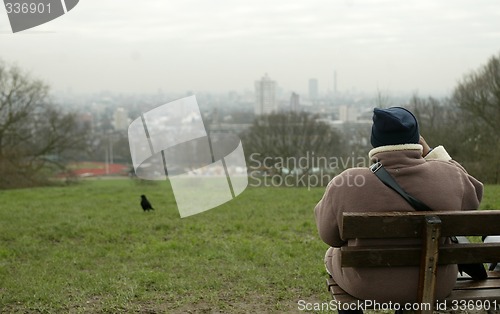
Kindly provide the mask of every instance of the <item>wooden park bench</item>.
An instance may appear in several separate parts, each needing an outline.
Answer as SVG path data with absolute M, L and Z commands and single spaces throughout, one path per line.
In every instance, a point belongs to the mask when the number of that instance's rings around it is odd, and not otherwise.
M 420 272 L 418 298 L 418 304 L 429 304 L 430 308 L 420 309 L 424 313 L 431 313 L 436 304 L 435 295 L 437 265 L 500 262 L 500 243 L 439 244 L 439 237 L 460 236 L 500 235 L 500 210 L 477 210 L 472 211 L 398 212 L 372 213 L 344 213 L 341 231 L 341 237 L 345 240 L 357 238 L 422 238 L 422 246 L 382 247 L 352 247 L 346 246 L 341 248 L 341 259 L 342 267 L 375 267 L 420 266 Z M 473 310 L 476 305 L 491 305 L 492 309 L 500 307 L 500 272 L 488 271 L 488 278 L 484 280 L 473 280 L 467 276 L 459 276 L 453 291 L 445 300 L 438 300 L 444 304 L 466 307 L 466 310 Z M 328 288 L 335 300 L 342 303 L 358 303 L 362 301 L 348 294 L 330 278 L 327 281 Z

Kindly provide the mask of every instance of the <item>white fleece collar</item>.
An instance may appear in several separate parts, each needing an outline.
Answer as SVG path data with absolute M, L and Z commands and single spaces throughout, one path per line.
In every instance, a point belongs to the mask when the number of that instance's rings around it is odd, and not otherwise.
M 400 144 L 398 145 L 391 145 L 381 146 L 374 148 L 370 150 L 368 155 L 370 159 L 377 153 L 394 151 L 411 150 L 419 150 L 422 155 L 423 149 L 422 145 L 418 144 Z
M 440 145 L 431 150 L 424 158 L 427 160 L 435 160 L 448 161 L 452 160 L 451 156 L 448 154 L 444 147 Z

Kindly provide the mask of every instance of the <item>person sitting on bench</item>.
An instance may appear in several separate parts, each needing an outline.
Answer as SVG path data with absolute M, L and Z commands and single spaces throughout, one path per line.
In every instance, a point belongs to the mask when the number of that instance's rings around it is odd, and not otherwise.
M 352 168 L 344 171 L 330 181 L 322 198 L 315 208 L 315 218 L 320 238 L 331 247 L 326 252 L 324 262 L 328 272 L 342 289 L 356 298 L 381 302 L 416 303 L 418 285 L 419 267 L 341 268 L 339 251 L 342 246 L 362 246 L 366 244 L 388 245 L 395 244 L 418 244 L 419 239 L 403 239 L 391 240 L 361 239 L 349 240 L 348 244 L 340 238 L 339 226 L 343 212 L 376 212 L 397 211 L 410 212 L 415 210 L 404 198 L 384 184 L 369 168 Z M 482 183 L 467 173 L 463 167 L 451 158 L 442 146 L 431 149 L 419 132 L 419 128 L 415 115 L 400 106 L 386 109 L 374 108 L 371 142 L 373 148 L 369 153 L 369 158 L 374 162 L 379 162 L 404 190 L 427 205 L 434 210 L 472 210 L 478 208 L 482 197 L 483 189 Z M 439 266 L 437 274 L 437 299 L 444 298 L 450 293 L 456 281 L 458 272 L 456 265 Z

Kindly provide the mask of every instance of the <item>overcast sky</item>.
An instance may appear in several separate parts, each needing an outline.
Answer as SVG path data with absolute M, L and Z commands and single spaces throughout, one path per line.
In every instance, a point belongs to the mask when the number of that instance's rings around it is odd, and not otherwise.
M 120 92 L 156 92 L 159 88 L 166 92 L 253 90 L 254 82 L 266 73 L 284 89 L 305 92 L 310 78 L 318 78 L 320 92 L 332 89 L 334 69 L 337 73 L 337 90 L 355 89 L 370 92 L 418 92 L 422 94 L 449 94 L 464 75 L 486 63 L 490 57 L 500 52 L 500 0 L 408 1 L 394 0 L 380 1 L 254 0 L 250 1 L 190 0 L 146 0 L 142 1 L 118 0 L 81 0 L 77 6 L 62 17 L 27 31 L 13 34 L 4 7 L 0 8 L 0 58 L 9 63 L 15 63 L 50 84 L 53 89 L 59 91 L 70 89 L 75 92 L 94 92 L 104 90 Z

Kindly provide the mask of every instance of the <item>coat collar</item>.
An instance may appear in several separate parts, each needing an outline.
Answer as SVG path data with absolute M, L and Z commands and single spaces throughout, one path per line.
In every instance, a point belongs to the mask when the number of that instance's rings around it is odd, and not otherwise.
M 423 149 L 422 145 L 418 144 L 402 144 L 400 145 L 393 145 L 381 146 L 374 148 L 373 149 L 369 151 L 369 156 L 370 160 L 374 159 L 375 155 L 381 153 L 387 152 L 402 151 L 410 151 L 414 150 L 419 152 L 421 157 L 423 150 Z

